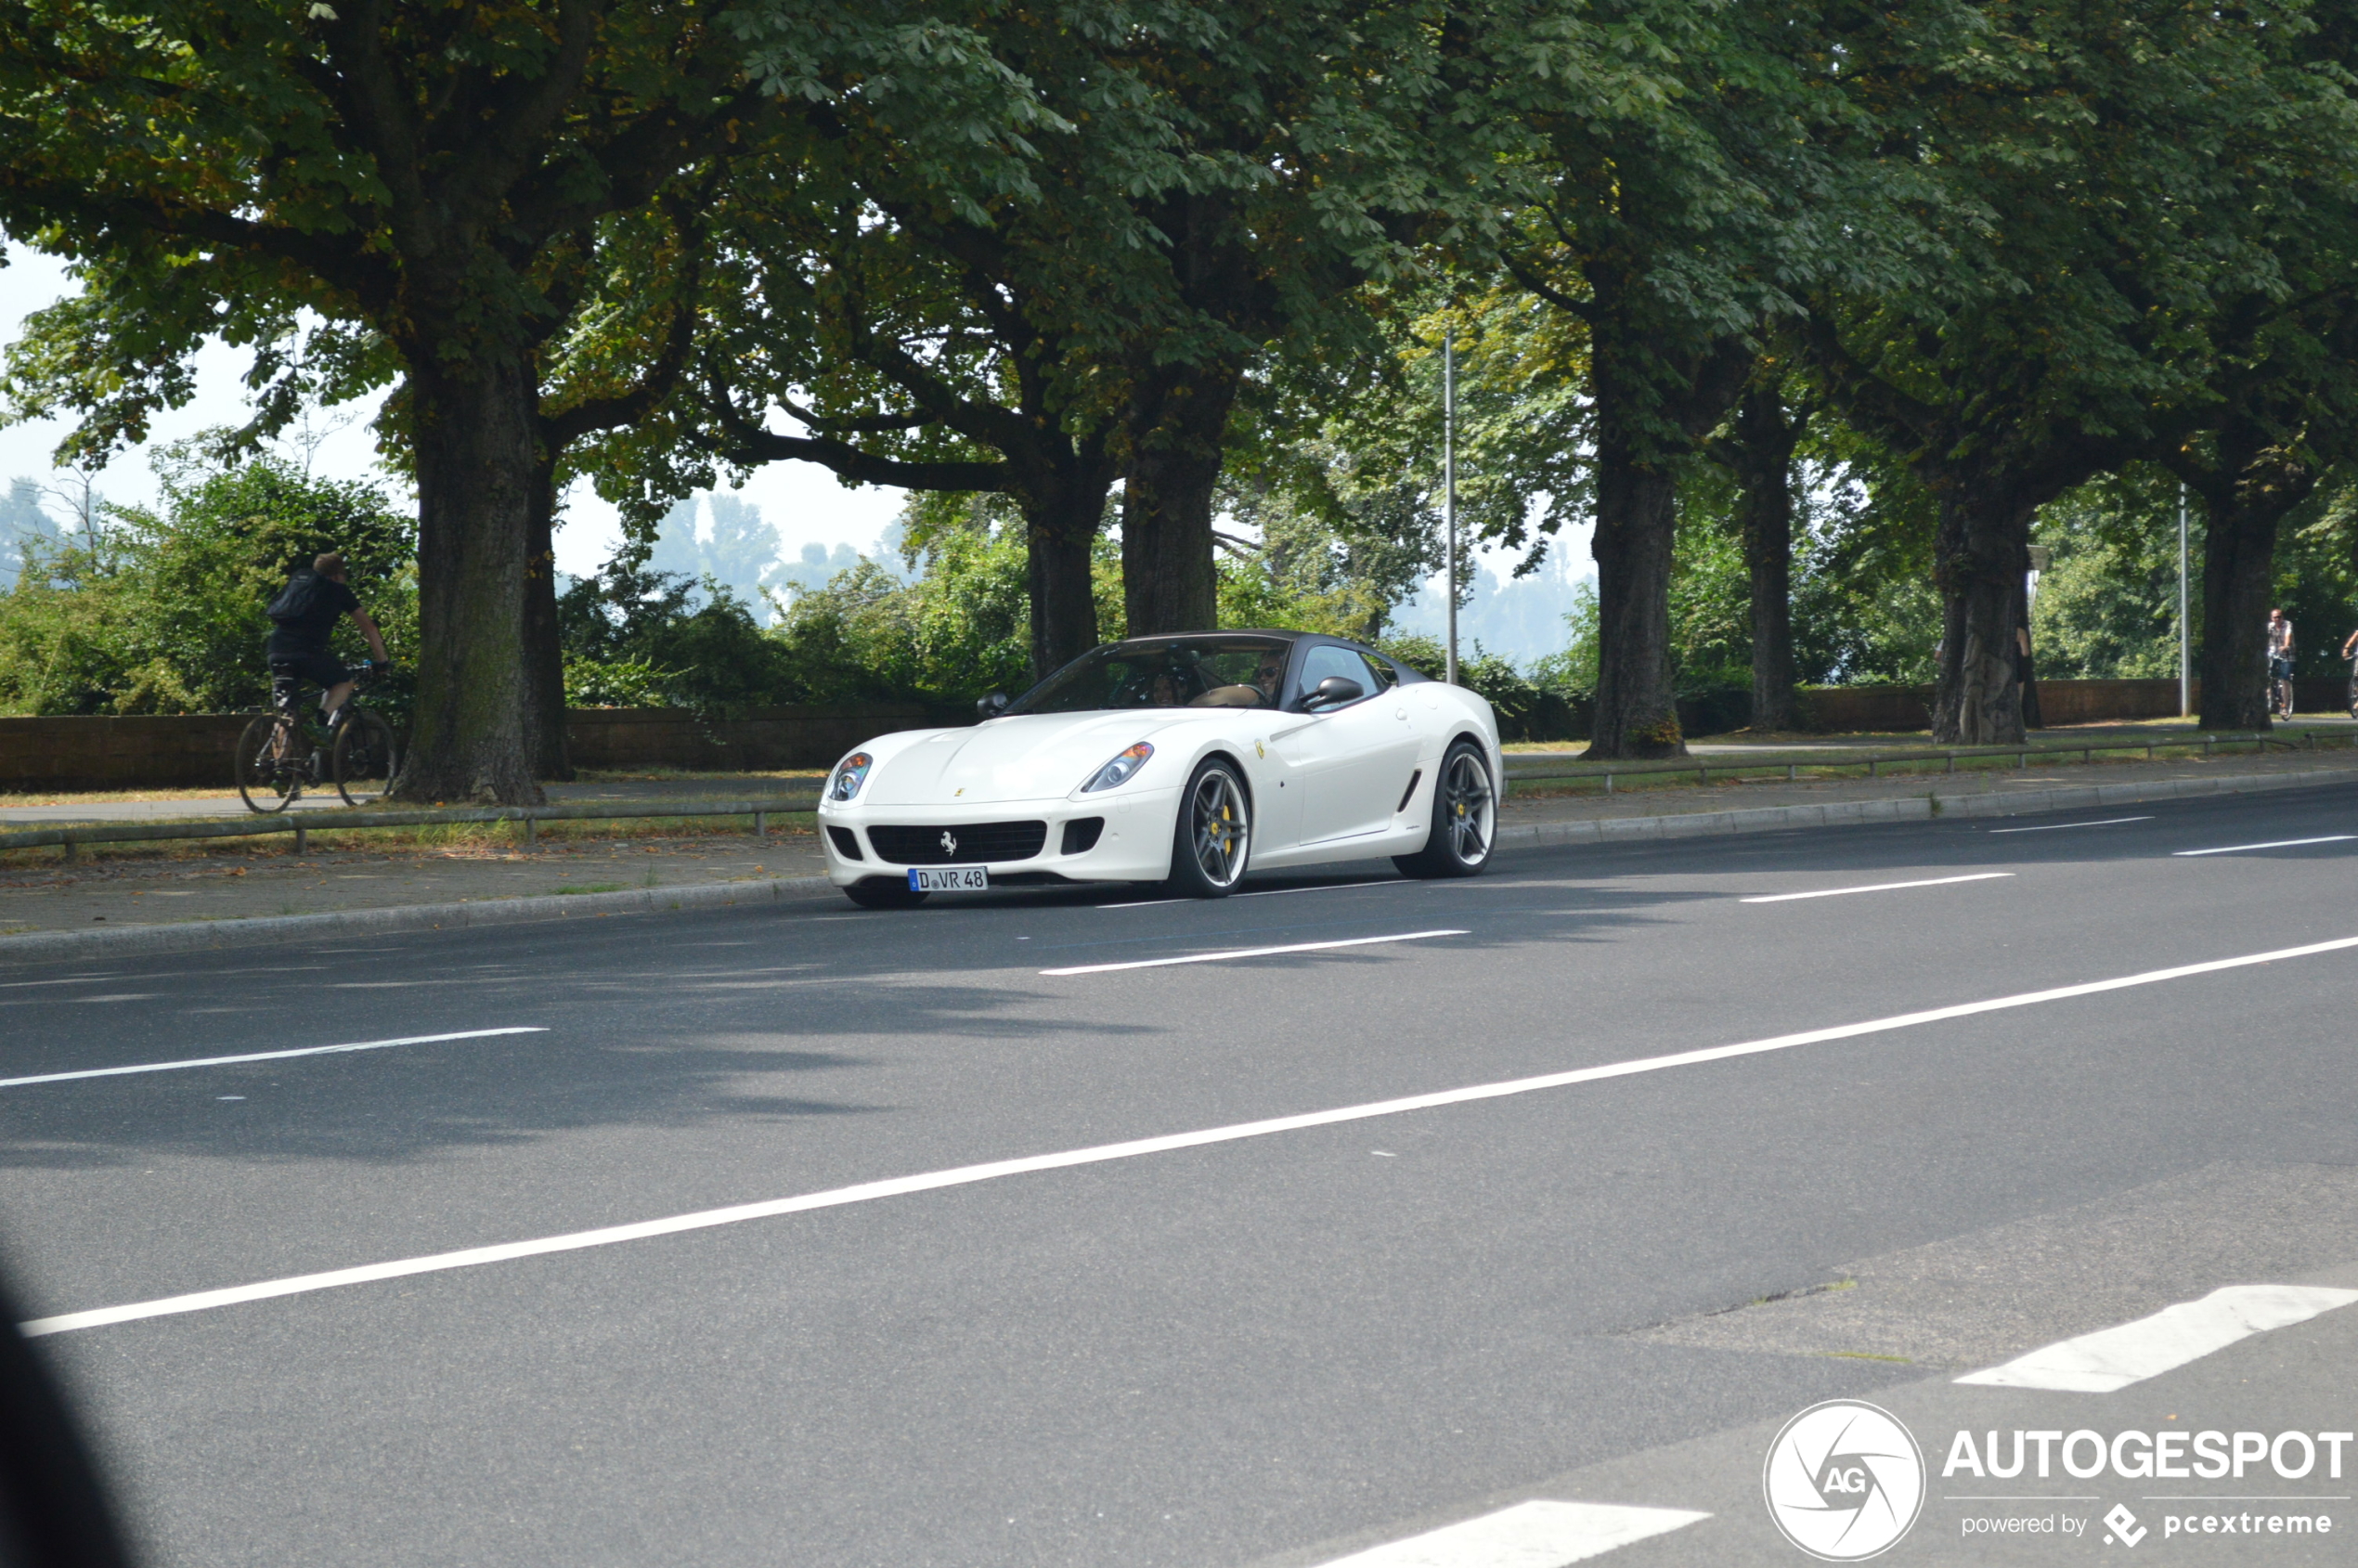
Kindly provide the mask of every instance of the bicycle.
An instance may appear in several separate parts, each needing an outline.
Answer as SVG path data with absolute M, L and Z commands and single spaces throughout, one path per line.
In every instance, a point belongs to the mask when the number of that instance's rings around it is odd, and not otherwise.
M 2358 719 L 2358 654 L 2351 657 L 2351 671 L 2347 693 L 2347 707 L 2352 718 Z
M 2279 721 L 2291 721 L 2294 711 L 2294 684 L 2291 674 L 2291 661 L 2287 659 L 2271 660 L 2269 694 L 2272 716 Z
M 398 763 L 391 725 L 358 702 L 358 691 L 324 721 L 300 699 L 298 677 L 273 675 L 270 711 L 255 717 L 241 734 L 235 756 L 239 793 L 251 810 L 261 813 L 281 812 L 301 797 L 305 787 L 331 783 L 347 807 L 372 804 L 383 798 Z M 361 689 L 386 666 L 364 664 L 355 671 L 356 687 Z

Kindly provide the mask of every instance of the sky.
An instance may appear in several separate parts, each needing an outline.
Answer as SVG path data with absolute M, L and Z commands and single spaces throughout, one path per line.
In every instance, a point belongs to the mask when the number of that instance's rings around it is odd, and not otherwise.
M 809 543 L 874 554 L 880 538 L 900 511 L 906 492 L 881 486 L 846 487 L 816 464 L 782 461 L 758 470 L 737 494 L 759 508 L 762 521 L 778 529 L 782 557 L 792 563 Z M 154 502 L 159 486 L 148 460 L 154 448 L 212 426 L 242 422 L 249 416 L 241 379 L 249 356 L 214 343 L 197 356 L 197 394 L 185 407 L 159 417 L 149 444 L 116 455 L 94 479 L 98 495 L 120 504 Z M 0 341 L 16 342 L 25 316 L 74 292 L 61 262 L 11 242 L 0 271 Z M 585 484 L 577 484 L 566 499 L 556 544 L 559 570 L 577 577 L 597 572 L 621 541 L 616 513 Z M 376 480 L 399 494 L 399 484 L 379 469 L 368 423 L 374 403 L 326 411 L 329 421 L 358 414 L 319 439 L 312 457 L 313 471 L 338 478 Z M 0 427 L 0 488 L 21 475 L 45 486 L 67 477 L 52 467 L 51 452 L 69 426 L 50 420 Z M 1537 582 L 1509 589 L 1516 599 L 1544 597 L 1553 603 L 1556 587 L 1591 575 L 1586 528 L 1558 543 Z M 1474 560 L 1496 579 L 1509 579 L 1519 556 L 1509 551 L 1477 550 Z M 1493 650 L 1523 660 L 1550 648 L 1517 646 L 1492 645 Z M 1413 625 L 1425 606 L 1411 604 L 1401 618 Z

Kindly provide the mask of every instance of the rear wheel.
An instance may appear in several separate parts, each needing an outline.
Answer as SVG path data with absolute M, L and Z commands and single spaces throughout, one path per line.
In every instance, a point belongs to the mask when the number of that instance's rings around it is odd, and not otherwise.
M 373 712 L 356 710 L 339 728 L 332 753 L 333 773 L 338 791 L 347 805 L 356 807 L 375 804 L 384 798 L 396 766 L 394 734 L 388 723 Z
M 269 813 L 280 812 L 300 797 L 306 769 L 307 750 L 304 739 L 293 721 L 280 715 L 266 714 L 255 718 L 241 733 L 235 754 L 236 779 L 240 796 L 253 811 Z
M 1250 818 L 1244 784 L 1231 766 L 1222 759 L 1212 758 L 1198 766 L 1182 796 L 1176 819 L 1170 887 L 1181 896 L 1217 898 L 1231 892 L 1246 873 L 1250 849 Z
M 871 878 L 844 887 L 841 891 L 854 903 L 863 908 L 897 910 L 913 909 L 923 903 L 929 894 L 910 889 L 904 883 L 897 883 L 882 878 Z
M 1394 864 L 1406 875 L 1430 878 L 1474 875 L 1483 869 L 1494 849 L 1496 819 L 1496 797 L 1489 763 L 1483 749 L 1471 741 L 1455 742 L 1445 758 L 1434 789 L 1431 828 L 1425 848 L 1415 854 L 1395 858 Z

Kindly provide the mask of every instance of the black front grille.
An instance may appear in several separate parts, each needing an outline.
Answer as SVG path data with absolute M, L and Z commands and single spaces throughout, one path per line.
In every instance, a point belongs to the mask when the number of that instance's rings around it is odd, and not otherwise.
M 1061 853 L 1069 855 L 1085 852 L 1095 848 L 1104 831 L 1105 820 L 1101 817 L 1090 817 L 1068 821 L 1065 825 L 1061 844 Z
M 842 826 L 830 824 L 827 831 L 838 852 L 847 860 L 859 861 L 864 859 L 856 834 L 850 829 Z
M 867 829 L 869 841 L 880 857 L 890 862 L 908 865 L 1009 862 L 1031 859 L 1041 852 L 1046 837 L 1046 824 L 1043 820 L 924 826 L 872 826 Z

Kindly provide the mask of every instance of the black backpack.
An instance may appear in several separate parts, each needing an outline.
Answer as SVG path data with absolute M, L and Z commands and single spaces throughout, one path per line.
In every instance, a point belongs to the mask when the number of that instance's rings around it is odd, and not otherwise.
M 287 585 L 266 607 L 266 614 L 275 623 L 283 624 L 305 620 L 315 614 L 321 596 L 319 588 L 320 577 L 314 569 L 298 569 Z

